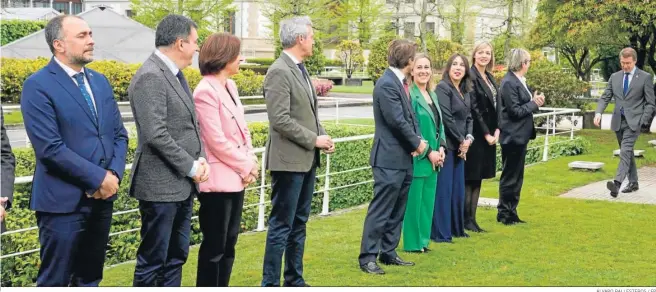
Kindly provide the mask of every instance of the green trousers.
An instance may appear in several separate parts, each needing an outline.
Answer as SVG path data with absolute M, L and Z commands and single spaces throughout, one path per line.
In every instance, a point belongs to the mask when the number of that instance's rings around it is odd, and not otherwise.
M 429 245 L 437 183 L 437 173 L 428 177 L 415 177 L 412 182 L 410 187 L 402 229 L 403 243 L 403 250 L 408 251 L 418 251 Z

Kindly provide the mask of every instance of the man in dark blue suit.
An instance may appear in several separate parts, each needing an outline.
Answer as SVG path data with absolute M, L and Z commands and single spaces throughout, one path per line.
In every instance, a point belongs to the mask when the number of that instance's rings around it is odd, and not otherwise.
M 31 76 L 24 82 L 21 103 L 26 131 L 33 146 L 36 158 L 36 167 L 33 180 L 30 208 L 36 212 L 39 234 L 41 263 L 37 278 L 37 286 L 98 286 L 102 278 L 106 248 L 109 238 L 113 204 L 124 170 L 128 139 L 110 83 L 102 74 L 84 67 L 93 60 L 94 43 L 91 30 L 85 21 L 76 16 L 64 15 L 51 19 L 45 29 L 46 40 L 54 56 L 48 65 Z
M 374 143 L 372 147 L 370 158 L 374 179 L 374 198 L 369 206 L 364 226 L 359 262 L 362 271 L 373 274 L 384 274 L 383 270 L 376 264 L 377 257 L 383 264 L 390 265 L 411 266 L 415 264 L 402 260 L 395 251 L 400 241 L 402 223 L 405 212 L 408 194 L 413 175 L 413 156 L 424 153 L 428 146 L 421 136 L 412 108 L 408 89 L 409 80 L 406 79 L 413 67 L 416 50 L 416 44 L 410 41 L 401 39 L 392 41 L 388 49 L 388 68 L 377 82 L 373 93 L 375 128 Z

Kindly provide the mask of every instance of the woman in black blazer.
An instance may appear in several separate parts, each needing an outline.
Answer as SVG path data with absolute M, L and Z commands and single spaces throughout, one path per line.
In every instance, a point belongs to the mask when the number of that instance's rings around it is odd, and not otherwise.
M 474 140 L 472 134 L 472 122 L 469 93 L 471 86 L 469 67 L 466 56 L 455 54 L 448 59 L 442 79 L 435 90 L 440 105 L 446 136 L 447 151 L 443 166 L 438 176 L 438 185 L 436 193 L 431 239 L 438 242 L 452 242 L 452 237 L 468 237 L 464 230 L 464 194 L 465 190 L 464 163 L 470 146 Z
M 471 112 L 473 120 L 473 135 L 477 142 L 472 144 L 465 166 L 465 229 L 476 232 L 485 232 L 476 222 L 476 211 L 480 195 L 482 180 L 496 177 L 496 146 L 500 133 L 497 120 L 497 105 L 498 87 L 491 72 L 494 65 L 494 55 L 492 45 L 486 41 L 477 45 L 474 49 L 472 57 L 472 66 L 470 71 L 472 78 L 473 90 L 470 94 L 471 100 Z

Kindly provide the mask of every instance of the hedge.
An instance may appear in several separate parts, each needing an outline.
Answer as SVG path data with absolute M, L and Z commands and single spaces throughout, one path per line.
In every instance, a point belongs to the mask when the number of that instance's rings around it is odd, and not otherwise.
M 45 28 L 46 22 L 44 21 L 22 20 L 3 20 L 0 24 L 0 45 L 4 46 L 5 45 L 19 39 Z
M 23 84 L 26 78 L 47 65 L 49 61 L 49 58 L 26 59 L 2 58 L 0 61 L 2 65 L 0 69 L 0 75 L 2 79 L 2 87 L 0 95 L 3 102 L 19 103 Z M 114 95 L 117 101 L 128 101 L 127 89 L 133 76 L 141 64 L 129 64 L 108 60 L 98 60 L 89 64 L 88 67 L 105 75 L 108 79 L 114 90 Z M 262 85 L 264 80 L 264 76 L 258 75 L 249 70 L 243 70 L 238 74 L 235 75 L 231 78 L 236 82 L 240 96 L 245 96 L 262 95 Z M 198 70 L 191 68 L 187 68 L 183 71 L 187 79 L 191 88 L 195 88 L 202 76 Z
M 138 229 L 135 231 L 110 237 L 105 265 L 108 266 L 135 259 L 137 249 L 140 240 L 138 230 L 140 223 L 138 211 L 114 216 L 111 232 Z M 34 283 L 39 267 L 38 252 L 2 259 L 1 286 L 28 286 Z M 338 143 L 337 151 L 331 158 L 330 172 L 338 172 L 368 166 L 369 154 L 372 143 L 371 139 Z M 36 226 L 35 214 L 28 209 L 30 184 L 16 185 L 14 196 L 14 205 L 7 218 L 7 228 L 13 230 Z M 330 191 L 330 211 L 361 205 L 372 200 L 372 182 L 351 187 Z M 39 248 L 37 230 L 1 236 L 2 255 Z M 259 196 L 259 189 L 248 191 L 245 198 L 243 216 L 241 226 L 242 231 L 255 229 L 257 224 Z M 329 185 L 334 188 L 373 179 L 370 169 L 365 169 L 331 176 Z M 582 154 L 589 144 L 580 137 L 570 142 L 550 147 L 550 155 L 553 157 Z M 16 177 L 32 175 L 34 170 L 34 155 L 32 150 L 23 148 L 14 150 L 17 158 Z M 114 212 L 138 208 L 138 202 L 126 195 L 129 185 L 129 171 L 125 171 L 124 178 L 119 190 L 119 197 L 114 204 Z M 368 134 L 374 130 L 370 127 L 350 127 L 326 123 L 325 127 L 328 133 L 334 137 L 344 137 Z M 251 131 L 254 147 L 262 147 L 266 141 L 268 128 L 267 123 L 250 123 L 249 127 Z M 198 244 L 201 240 L 198 220 L 192 220 L 191 244 Z M 322 206 L 322 193 L 316 193 L 312 202 L 312 214 L 320 213 Z M 542 157 L 540 148 L 536 150 L 529 150 L 526 164 L 538 162 Z M 137 142 L 133 138 L 129 143 L 129 150 L 126 163 L 132 163 Z M 325 157 L 322 157 L 322 167 L 317 170 L 318 176 L 325 173 Z M 325 181 L 322 176 L 316 184 L 315 189 L 322 190 Z M 199 203 L 194 205 L 194 217 L 198 213 Z M 542 141 L 535 141 L 530 146 L 540 146 Z M 267 217 L 271 209 L 268 204 L 265 213 Z M 270 197 L 270 189 L 266 189 L 267 201 Z M 261 185 L 259 181 L 252 186 Z M 267 183 L 271 179 L 267 174 Z
M 270 66 L 276 60 L 272 58 L 249 58 L 245 60 L 247 61 L 245 62 L 249 63 L 261 65 L 268 65 Z

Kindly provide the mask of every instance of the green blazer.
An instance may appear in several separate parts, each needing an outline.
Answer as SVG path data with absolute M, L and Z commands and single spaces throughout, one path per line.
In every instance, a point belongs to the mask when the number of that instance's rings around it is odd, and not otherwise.
M 445 135 L 441 110 L 436 95 L 432 90 L 427 90 L 430 96 L 437 109 L 439 116 L 440 124 L 436 126 L 436 121 L 434 114 L 429 105 L 425 100 L 417 85 L 413 83 L 410 89 L 410 93 L 412 105 L 419 127 L 422 136 L 428 143 L 431 149 L 438 152 L 441 145 L 446 145 Z M 431 163 L 427 156 L 427 150 L 424 153 L 415 157 L 413 163 L 414 177 L 426 177 L 435 174 L 437 170 L 434 171 Z

